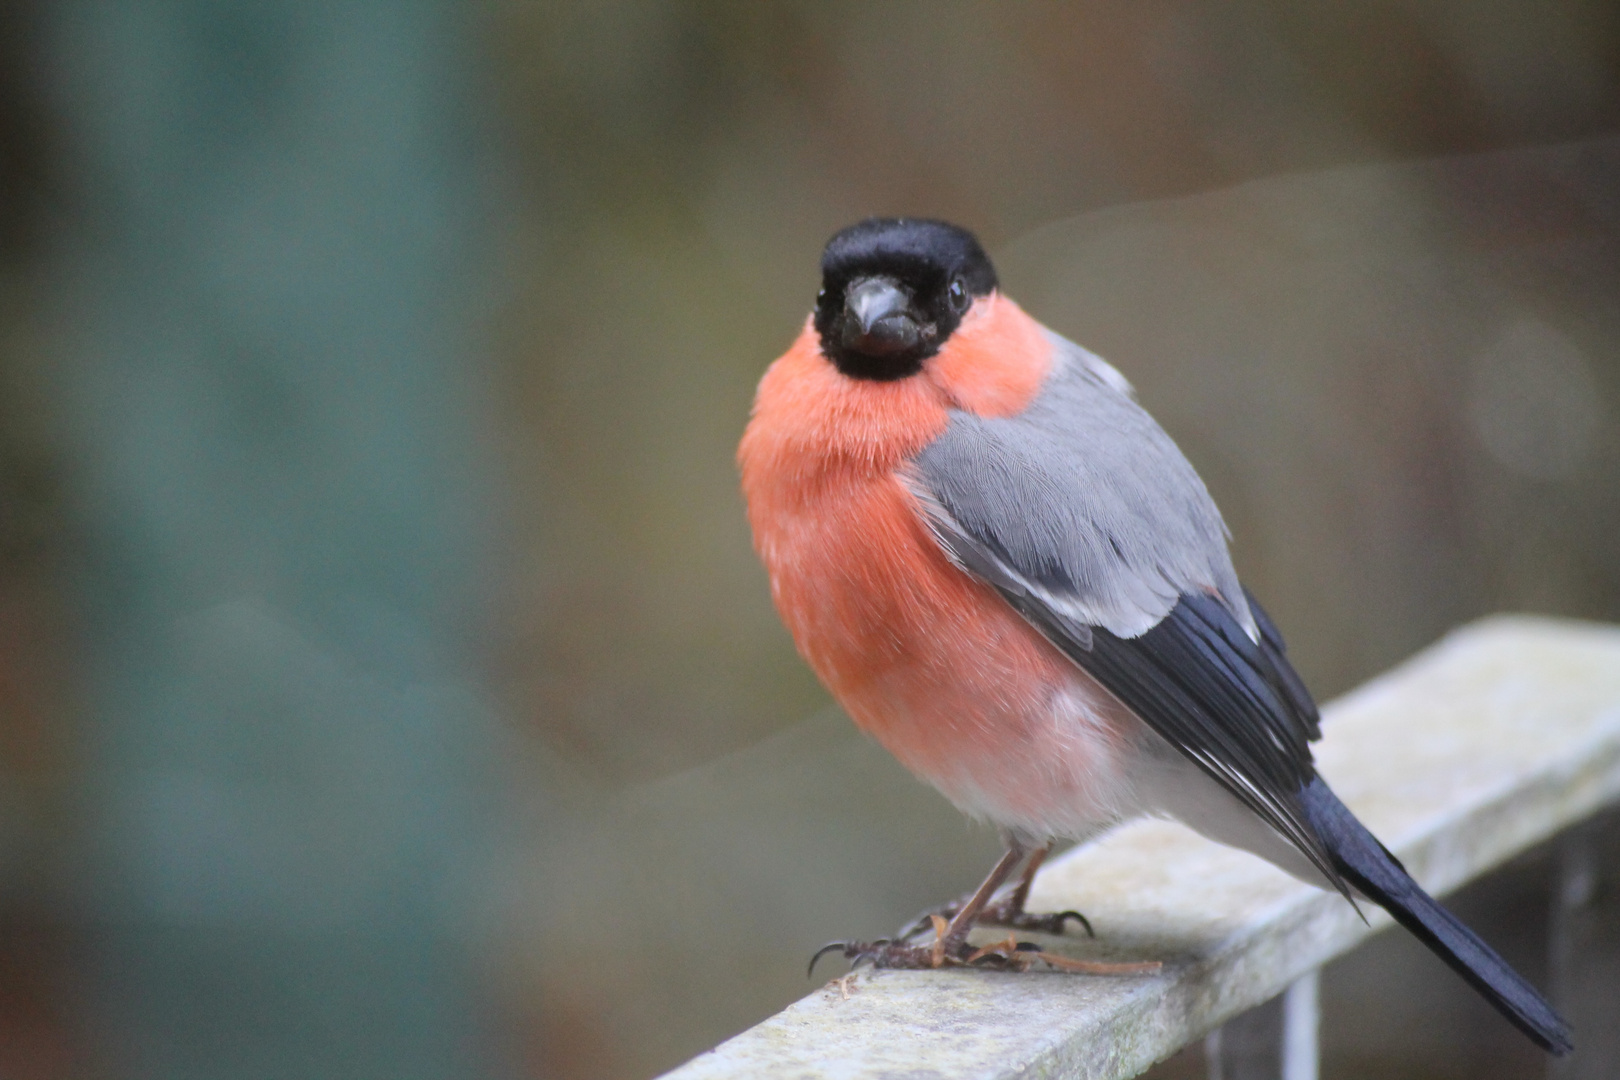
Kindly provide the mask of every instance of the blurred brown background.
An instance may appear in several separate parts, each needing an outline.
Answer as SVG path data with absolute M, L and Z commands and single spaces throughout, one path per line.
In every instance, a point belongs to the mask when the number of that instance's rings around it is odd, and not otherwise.
M 444 5 L 445 92 L 466 101 L 478 148 L 446 140 L 423 151 L 472 167 L 464 190 L 482 283 L 460 300 L 477 326 L 445 371 L 475 388 L 463 442 L 490 464 L 466 482 L 488 492 L 492 525 L 465 590 L 474 694 L 501 722 L 500 765 L 481 774 L 498 804 L 473 889 L 492 910 L 466 939 L 512 1071 L 542 1077 L 643 1077 L 672 1066 L 804 993 L 807 951 L 833 937 L 876 934 L 977 880 L 997 844 L 854 733 L 793 653 L 750 549 L 731 458 L 760 372 L 796 333 L 814 295 L 819 247 L 839 226 L 877 212 L 946 216 L 980 233 L 1008 291 L 1037 317 L 1114 361 L 1193 460 L 1228 517 L 1239 569 L 1282 627 L 1317 696 L 1330 698 L 1474 616 L 1507 608 L 1613 620 L 1620 615 L 1620 6 L 1588 2 L 1179 3 L 605 3 Z M 105 17 L 94 5 L 32 4 L 0 17 L 0 762 L 0 843 L 9 872 L 0 896 L 0 1070 L 16 1076 L 76 1076 L 102 1024 L 81 961 L 104 916 L 63 902 L 61 863 L 83 829 L 74 809 L 100 773 L 82 764 L 86 606 L 72 586 L 84 525 L 74 509 L 86 476 L 55 358 L 72 348 L 52 289 L 86 245 L 74 95 L 61 93 L 65 23 Z M 1324 1076 L 1519 1077 L 1541 1069 L 1445 972 L 1381 941 L 1329 974 Z M 1538 862 L 1464 902 L 1466 911 L 1537 979 Z M 1432 1025 L 1388 1029 L 1392 983 Z M 1429 1036 L 1451 1024 L 1475 1053 Z M 206 29 L 217 15 L 200 5 L 183 16 Z

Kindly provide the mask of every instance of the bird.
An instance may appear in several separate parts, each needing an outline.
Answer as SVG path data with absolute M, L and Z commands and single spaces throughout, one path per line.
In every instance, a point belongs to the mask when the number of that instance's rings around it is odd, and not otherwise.
M 1468 927 L 1427 894 L 1316 773 L 1310 744 L 1321 736 L 1319 711 L 1263 607 L 1237 580 L 1222 516 L 1193 467 L 1113 365 L 1040 323 L 1001 291 L 995 268 L 973 233 L 939 219 L 871 217 L 834 234 L 821 254 L 821 289 L 798 338 L 763 374 L 737 455 L 749 522 L 777 610 L 801 655 L 855 724 L 963 811 L 998 828 L 1007 850 L 973 894 L 931 913 L 934 941 L 914 944 L 908 937 L 832 943 L 855 963 L 896 969 L 993 963 L 1027 969 L 1033 946 L 1010 939 L 1005 949 L 974 949 L 967 935 L 978 923 L 1059 933 L 1080 914 L 1026 912 L 1030 880 L 1054 842 L 1083 841 L 1136 816 L 1170 817 L 1219 842 L 1252 852 L 1302 880 L 1381 905 L 1536 1044 L 1557 1056 L 1572 1050 L 1571 1030 L 1547 1000 Z

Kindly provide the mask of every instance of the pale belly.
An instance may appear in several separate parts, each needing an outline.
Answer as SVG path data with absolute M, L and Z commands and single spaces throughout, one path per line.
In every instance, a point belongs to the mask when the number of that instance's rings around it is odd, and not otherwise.
M 1152 736 L 1081 673 L 1058 687 L 1028 687 L 1029 692 L 985 701 L 963 685 L 940 684 L 921 702 L 912 672 L 895 672 L 892 682 L 880 680 L 871 693 L 845 703 L 860 724 L 912 771 L 931 783 L 964 812 L 1035 842 L 1057 839 L 1083 839 L 1112 824 L 1141 812 L 1138 778 L 1145 748 L 1141 735 Z
M 1032 845 L 1057 840 L 1085 840 L 1116 823 L 1145 815 L 1173 818 L 1215 841 L 1252 852 L 1302 880 L 1327 888 L 1319 872 L 1297 849 L 1081 671 L 1070 667 L 1054 690 L 995 702 L 975 700 L 971 680 L 941 685 L 934 694 L 916 695 L 916 673 L 895 669 L 891 686 L 895 698 L 875 693 L 871 699 L 845 702 L 848 710 L 883 709 L 888 722 L 876 726 L 857 720 L 914 772 L 931 783 L 964 812 L 991 823 Z

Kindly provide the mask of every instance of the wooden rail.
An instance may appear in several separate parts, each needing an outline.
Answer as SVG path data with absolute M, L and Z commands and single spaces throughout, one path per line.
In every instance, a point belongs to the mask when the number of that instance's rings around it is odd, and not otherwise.
M 1171 822 L 1131 823 L 1047 863 L 1031 897 L 1032 910 L 1080 909 L 1092 919 L 1098 939 L 1063 938 L 1062 951 L 1088 959 L 1165 961 L 1157 976 L 1107 978 L 1054 973 L 1008 974 L 977 971 L 862 972 L 826 987 L 667 1075 L 668 1080 L 730 1080 L 748 1077 L 877 1078 L 1128 1078 L 1293 986 L 1275 1024 L 1287 1063 L 1275 1075 L 1314 1077 L 1314 971 L 1390 923 L 1383 911 L 1367 904 L 1368 926 L 1341 897 L 1303 885 L 1252 856 L 1214 844 Z M 1465 627 L 1401 666 L 1327 706 L 1318 757 L 1321 771 L 1343 798 L 1429 890 L 1443 894 L 1579 822 L 1620 797 L 1620 628 L 1525 617 L 1496 617 Z M 1578 851 L 1565 890 L 1580 901 Z

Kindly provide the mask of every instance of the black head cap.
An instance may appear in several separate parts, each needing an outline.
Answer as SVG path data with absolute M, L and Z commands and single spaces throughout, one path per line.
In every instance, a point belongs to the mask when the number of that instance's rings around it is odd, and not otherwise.
M 976 297 L 988 295 L 997 287 L 997 275 L 973 234 L 944 222 L 924 219 L 871 218 L 845 229 L 830 239 L 822 258 L 823 281 L 814 320 L 824 352 L 846 376 L 887 382 L 914 374 L 944 344 Z

